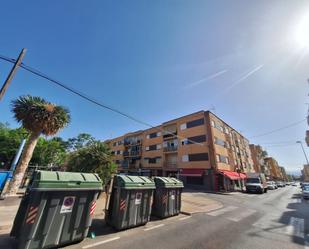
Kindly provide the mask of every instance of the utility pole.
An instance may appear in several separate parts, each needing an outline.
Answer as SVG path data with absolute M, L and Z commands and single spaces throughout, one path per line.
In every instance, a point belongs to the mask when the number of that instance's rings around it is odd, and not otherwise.
M 18 57 L 15 63 L 4 83 L 0 91 L 0 101 L 1 101 L 11 81 L 16 73 L 17 70 L 21 63 L 24 56 L 26 52 L 26 50 L 27 49 L 23 48 Z
M 295 142 L 300 144 L 305 157 L 307 164 L 308 166 L 309 164 L 309 162 L 305 151 L 303 145 L 301 141 L 299 141 Z

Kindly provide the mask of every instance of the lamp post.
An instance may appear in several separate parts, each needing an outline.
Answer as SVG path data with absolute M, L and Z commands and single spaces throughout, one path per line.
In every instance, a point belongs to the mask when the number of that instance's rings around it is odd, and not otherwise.
M 296 143 L 299 143 L 301 146 L 303 152 L 306 159 L 307 165 L 309 165 L 309 162 L 305 151 L 303 145 L 301 141 L 297 141 Z

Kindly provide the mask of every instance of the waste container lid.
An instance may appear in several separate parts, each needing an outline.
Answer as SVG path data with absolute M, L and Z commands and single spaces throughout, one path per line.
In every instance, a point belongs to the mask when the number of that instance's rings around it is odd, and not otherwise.
M 114 186 L 126 189 L 155 189 L 155 183 L 148 177 L 142 176 L 138 176 L 120 175 L 116 175 L 114 179 Z
M 68 172 L 48 171 L 36 171 L 33 176 L 31 187 L 31 190 L 43 191 L 50 190 L 56 190 L 54 189 L 61 190 L 59 189 L 68 190 L 68 189 L 72 190 L 76 189 L 77 190 L 85 189 L 94 190 L 102 190 L 102 182 L 97 174 L 89 173 Z
M 184 187 L 183 182 L 175 178 L 169 177 L 155 177 L 154 179 L 156 187 L 163 188 L 182 188 Z

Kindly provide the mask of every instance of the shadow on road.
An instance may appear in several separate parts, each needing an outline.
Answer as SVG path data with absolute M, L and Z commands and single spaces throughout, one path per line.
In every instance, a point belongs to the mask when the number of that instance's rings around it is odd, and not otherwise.
M 0 234 L 0 248 L 7 249 L 11 249 L 16 248 L 16 243 L 14 242 L 16 242 L 14 238 L 10 237 L 9 234 Z
M 284 234 L 290 237 L 291 241 L 296 244 L 303 246 L 307 245 L 306 244 L 306 236 L 309 232 L 309 201 L 303 199 L 301 194 L 298 193 L 289 198 L 290 202 L 287 205 L 285 210 L 279 218 L 270 219 L 266 224 L 272 224 L 262 228 L 262 231 L 267 232 L 280 234 Z M 254 232 L 249 234 L 252 236 L 263 237 L 263 236 L 260 232 Z

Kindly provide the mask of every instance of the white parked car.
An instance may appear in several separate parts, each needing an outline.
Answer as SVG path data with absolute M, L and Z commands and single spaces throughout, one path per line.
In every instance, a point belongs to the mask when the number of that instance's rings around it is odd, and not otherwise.
M 271 181 L 268 181 L 267 184 L 267 188 L 270 190 L 275 190 L 276 189 L 276 185 L 275 182 Z
M 309 198 L 309 186 L 307 185 L 306 184 L 303 188 L 302 195 L 304 199 L 305 199 Z

